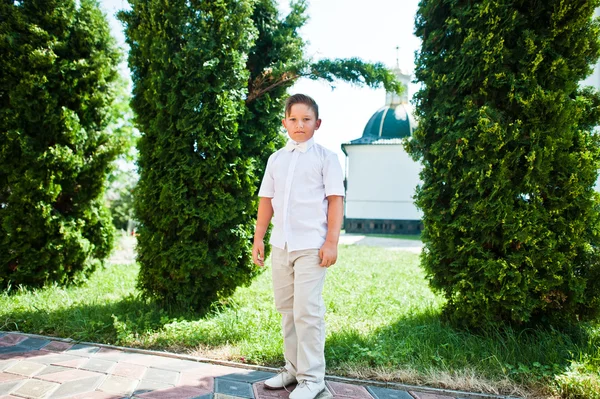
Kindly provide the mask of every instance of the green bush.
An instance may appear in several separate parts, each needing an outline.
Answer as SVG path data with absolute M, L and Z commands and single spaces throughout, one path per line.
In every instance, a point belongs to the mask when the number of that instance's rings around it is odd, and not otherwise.
M 496 0 L 473 2 L 452 2 L 438 0 L 421 3 L 416 20 L 416 33 L 423 41 L 417 57 L 416 78 L 424 84 L 416 96 L 419 127 L 406 149 L 424 164 L 421 186 L 417 189 L 416 202 L 423 212 L 425 250 L 421 260 L 433 288 L 443 293 L 447 299 L 444 315 L 457 324 L 469 326 L 540 323 L 561 325 L 596 316 L 600 307 L 599 218 L 598 197 L 593 188 L 600 164 L 599 139 L 593 129 L 599 122 L 599 95 L 594 89 L 578 89 L 578 83 L 591 72 L 591 66 L 598 58 L 598 22 L 590 19 L 599 1 L 550 1 L 539 2 Z
M 102 198 L 107 173 L 119 150 L 119 142 L 104 130 L 110 122 L 110 107 L 114 98 L 113 83 L 118 75 L 117 66 L 120 56 L 106 20 L 95 0 L 71 0 L 51 1 L 30 0 L 21 2 L 5 1 L 0 3 L 0 128 L 0 287 L 5 288 L 10 285 L 41 286 L 50 282 L 65 283 L 77 281 L 86 276 L 110 253 L 114 231 Z
M 244 109 L 244 95 L 248 77 L 245 67 L 246 57 L 255 34 L 251 19 L 252 9 L 250 1 L 195 2 L 175 1 L 166 6 L 162 1 L 132 1 L 130 11 L 121 13 L 120 17 L 126 24 L 126 35 L 130 48 L 129 63 L 134 84 L 132 105 L 140 133 L 138 166 L 139 178 L 134 204 L 139 233 L 137 259 L 141 266 L 138 285 L 146 295 L 168 303 L 197 307 L 213 301 L 220 295 L 230 295 L 238 285 L 249 283 L 258 270 L 249 259 L 253 214 L 251 207 L 254 187 L 252 159 L 244 155 L 237 122 Z

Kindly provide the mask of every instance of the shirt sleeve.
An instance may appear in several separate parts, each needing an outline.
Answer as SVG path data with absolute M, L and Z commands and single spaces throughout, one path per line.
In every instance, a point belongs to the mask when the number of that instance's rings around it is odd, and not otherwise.
M 258 196 L 260 197 L 273 198 L 275 193 L 274 180 L 272 170 L 272 162 L 274 155 L 273 153 L 269 158 L 267 164 L 261 185 L 259 191 Z
M 328 196 L 334 195 L 337 196 L 345 196 L 344 181 L 342 169 L 339 161 L 337 155 L 334 153 L 328 155 L 325 160 L 324 164 L 323 173 L 323 177 L 325 189 L 325 195 Z

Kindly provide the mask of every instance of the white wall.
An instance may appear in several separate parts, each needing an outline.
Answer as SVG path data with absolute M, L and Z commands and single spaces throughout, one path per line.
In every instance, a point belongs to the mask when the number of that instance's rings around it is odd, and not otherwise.
M 600 90 L 600 60 L 595 66 L 593 71 L 591 75 L 586 78 L 581 84 L 582 86 L 586 86 L 590 85 L 595 87 L 595 88 Z M 600 192 L 600 175 L 599 175 L 594 188 L 598 192 Z M 600 8 L 596 8 L 594 15 L 596 17 L 600 17 Z
M 349 176 L 346 196 L 346 218 L 371 219 L 413 220 L 419 220 L 423 217 L 414 204 L 413 198 L 416 187 L 419 183 L 419 177 L 420 165 L 412 160 L 404 150 L 402 145 L 358 145 L 346 146 L 346 151 L 348 155 L 347 176 Z

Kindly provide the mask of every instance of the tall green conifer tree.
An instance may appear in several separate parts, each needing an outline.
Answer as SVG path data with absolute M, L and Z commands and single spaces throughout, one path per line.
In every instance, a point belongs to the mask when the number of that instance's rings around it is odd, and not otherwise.
M 443 293 L 448 300 L 444 315 L 461 325 L 552 323 L 557 325 L 595 316 L 600 308 L 599 208 L 598 197 L 593 188 L 600 164 L 599 140 L 594 128 L 599 122 L 597 91 L 579 89 L 578 83 L 587 76 L 598 57 L 598 22 L 591 19 L 600 2 L 584 0 L 563 1 L 487 0 L 472 2 L 431 0 L 421 2 L 416 21 L 416 33 L 423 41 L 417 58 L 416 77 L 424 85 L 415 97 L 420 125 L 407 149 L 423 163 L 422 184 L 417 191 L 417 203 L 424 213 L 424 241 L 427 246 L 421 258 L 433 288 Z
M 257 202 L 256 193 L 268 156 L 282 145 L 281 123 L 283 102 L 289 87 L 301 76 L 332 81 L 338 78 L 355 83 L 400 90 L 394 76 L 381 64 L 368 64 L 356 59 L 312 62 L 303 56 L 304 42 L 297 32 L 306 21 L 306 2 L 293 2 L 289 15 L 280 19 L 275 0 L 178 0 L 169 2 L 129 0 L 132 8 L 119 17 L 126 23 L 126 38 L 131 47 L 129 62 L 133 75 L 134 89 L 132 106 L 137 115 L 137 124 L 142 136 L 138 147 L 140 179 L 135 198 L 136 217 L 139 222 L 138 258 L 141 268 L 138 284 L 146 295 L 169 303 L 200 308 L 232 293 L 237 286 L 249 283 L 259 270 L 251 263 L 251 246 Z
M 111 163 L 119 152 L 119 141 L 105 131 L 110 119 L 110 107 L 114 98 L 113 85 L 118 76 L 117 66 L 120 56 L 106 20 L 95 0 L 24 0 L 0 2 L 0 288 L 11 285 L 38 286 L 51 282 L 65 283 L 76 281 L 92 272 L 97 264 L 109 255 L 111 249 L 114 230 L 103 200 L 105 182 Z

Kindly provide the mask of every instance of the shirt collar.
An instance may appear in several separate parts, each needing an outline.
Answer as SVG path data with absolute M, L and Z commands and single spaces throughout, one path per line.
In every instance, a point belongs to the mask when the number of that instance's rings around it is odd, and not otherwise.
M 286 151 L 291 152 L 295 150 L 299 150 L 300 152 L 304 153 L 314 145 L 314 138 L 311 137 L 310 139 L 304 142 L 299 143 L 295 141 L 291 140 L 288 141 L 285 147 Z

